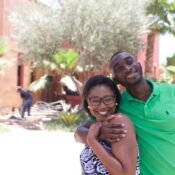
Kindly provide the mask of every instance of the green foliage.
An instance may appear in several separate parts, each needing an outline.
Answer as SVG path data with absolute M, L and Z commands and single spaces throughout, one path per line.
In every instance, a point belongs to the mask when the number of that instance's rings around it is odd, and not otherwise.
M 167 66 L 166 69 L 171 73 L 174 75 L 175 75 L 175 66 Z
M 88 116 L 87 115 L 84 111 L 79 111 L 78 113 L 64 112 L 61 113 L 57 116 L 58 117 L 49 121 L 45 122 L 45 124 L 44 124 L 46 129 L 51 130 L 59 130 L 71 132 L 74 132 L 78 126 L 86 121 Z
M 44 124 L 44 128 L 48 130 L 65 130 L 65 126 L 61 124 L 63 123 L 58 119 L 53 119 L 49 121 L 46 121 Z
M 155 20 L 154 21 L 151 26 L 152 29 L 157 31 L 161 33 L 165 33 L 168 32 L 174 35 L 175 35 L 175 1 L 165 0 L 153 0 L 149 7 L 148 6 L 147 13 L 153 15 Z
M 65 112 L 60 114 L 58 115 L 60 116 L 58 116 L 61 120 L 66 126 L 70 126 L 76 124 L 78 121 L 80 116 L 78 114 L 74 113 Z
M 6 54 L 7 50 L 7 45 L 5 41 L 5 40 L 0 38 L 0 75 L 3 75 L 4 73 L 5 68 L 10 65 L 12 64 L 13 60 L 10 60 L 10 61 L 6 59 L 5 59 L 2 57 Z
M 160 82 L 167 83 L 171 83 L 175 84 L 175 66 L 169 65 L 171 66 L 161 67 L 163 71 L 163 72 L 159 81 Z
M 54 54 L 51 61 L 43 60 L 43 65 L 49 69 L 53 71 L 55 71 L 60 75 L 62 76 L 67 75 L 73 74 L 74 70 L 75 71 L 78 60 L 78 53 L 74 51 L 71 49 L 60 49 L 59 51 Z M 54 77 L 51 75 L 49 75 L 45 74 L 44 76 L 40 77 L 41 78 L 33 82 L 29 85 L 29 88 L 30 90 L 35 92 L 41 90 L 51 87 L 53 80 Z
M 0 58 L 1 56 L 2 58 L 3 54 L 4 56 L 7 51 L 7 47 L 6 42 L 2 39 L 0 39 Z
M 167 58 L 167 65 L 169 66 L 170 65 L 174 65 L 175 67 L 175 54 L 172 56 Z
M 61 74 L 70 74 L 68 73 L 74 71 L 75 68 L 77 64 L 78 60 L 78 53 L 71 49 L 62 49 L 60 50 L 54 54 L 52 60 L 56 65 L 57 66 L 56 68 L 57 72 L 59 72 Z
M 6 54 L 7 49 L 5 41 L 2 39 L 0 39 L 0 57 L 4 56 L 5 52 Z M 9 62 L 1 58 L 0 61 L 0 73 L 1 75 L 5 72 L 3 71 L 6 66 L 7 66 L 8 63 Z
M 78 55 L 77 53 L 72 50 L 67 50 L 69 51 L 63 50 L 54 54 L 53 58 L 58 65 L 59 65 L 64 69 L 69 68 L 73 68 L 77 61 Z

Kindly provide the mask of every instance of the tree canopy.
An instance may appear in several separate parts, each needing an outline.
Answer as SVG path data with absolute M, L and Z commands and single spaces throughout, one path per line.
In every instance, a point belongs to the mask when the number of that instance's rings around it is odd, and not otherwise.
M 150 27 L 152 29 L 159 32 L 159 33 L 163 33 L 163 34 L 167 32 L 172 34 L 175 35 L 175 1 L 167 0 L 153 0 L 151 4 L 149 5 L 147 9 L 147 13 L 153 15 L 155 19 Z
M 149 17 L 145 15 L 146 6 L 148 1 L 144 1 L 124 0 L 123 1 L 117 0 L 105 1 L 107 0 L 90 0 L 86 1 L 80 0 L 67 0 L 62 3 L 60 17 L 60 21 L 62 28 L 64 32 L 64 38 L 70 42 L 76 49 L 80 54 L 80 63 L 84 64 L 101 65 L 107 62 L 112 53 L 118 50 L 126 50 L 134 54 L 140 49 L 141 49 L 143 45 L 141 37 L 143 33 L 145 33 L 147 29 L 149 21 Z
M 10 16 L 15 28 L 14 33 L 18 46 L 26 55 L 26 60 L 32 60 L 36 65 L 40 65 L 45 60 L 51 60 L 52 56 L 62 47 L 65 41 L 69 43 L 79 54 L 79 62 L 80 66 L 91 65 L 95 68 L 99 68 L 107 62 L 112 53 L 118 50 L 126 50 L 134 54 L 143 47 L 142 36 L 145 31 L 146 32 L 150 23 L 150 18 L 146 14 L 146 8 L 149 4 L 149 0 L 137 0 L 139 1 L 131 0 L 112 0 L 108 1 L 104 0 L 90 0 L 86 1 L 82 0 L 65 0 L 67 1 L 61 1 L 59 8 L 52 8 L 43 4 L 34 2 L 29 2 L 26 7 L 23 7 Z
M 23 7 L 19 7 L 15 12 L 11 14 L 10 19 L 14 27 L 13 36 L 14 37 L 17 44 L 17 46 L 21 52 L 25 53 L 25 57 L 26 61 L 32 60 L 34 64 L 34 66 L 41 66 L 44 60 L 50 60 L 52 56 L 57 50 L 62 41 L 62 38 L 59 38 L 62 36 L 60 28 L 58 10 L 53 9 L 41 4 L 39 4 L 35 2 L 30 2 Z

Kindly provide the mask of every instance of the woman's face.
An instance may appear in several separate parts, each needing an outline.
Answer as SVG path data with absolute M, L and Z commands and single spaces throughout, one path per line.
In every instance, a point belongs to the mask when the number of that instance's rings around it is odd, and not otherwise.
M 91 113 L 96 119 L 98 121 L 102 121 L 107 117 L 110 115 L 115 113 L 116 105 L 116 98 L 114 92 L 108 87 L 104 85 L 100 85 L 93 87 L 89 92 L 89 94 L 86 100 L 87 100 L 88 104 L 88 107 Z

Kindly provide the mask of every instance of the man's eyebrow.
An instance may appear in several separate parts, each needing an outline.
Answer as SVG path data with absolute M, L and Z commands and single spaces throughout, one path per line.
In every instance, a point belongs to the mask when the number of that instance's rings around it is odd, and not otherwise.
M 133 59 L 133 57 L 129 56 L 127 56 L 123 58 L 124 60 Z M 118 63 L 115 63 L 115 65 L 118 65 Z
M 132 56 L 128 56 L 124 58 L 125 60 L 128 59 L 133 59 L 133 57 Z

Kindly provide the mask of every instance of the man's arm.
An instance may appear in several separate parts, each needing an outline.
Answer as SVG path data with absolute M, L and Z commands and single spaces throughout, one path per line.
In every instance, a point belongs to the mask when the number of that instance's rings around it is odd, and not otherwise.
M 86 146 L 87 144 L 87 136 L 89 128 L 90 127 L 92 123 L 89 121 L 88 121 L 84 123 L 77 128 L 74 134 L 75 141 L 81 143 L 85 144 Z
M 115 124 L 107 122 L 108 123 L 103 122 L 101 128 L 99 138 L 103 138 L 101 139 L 108 141 L 110 143 L 116 142 L 119 141 L 126 136 L 127 131 L 123 123 L 119 124 Z M 75 132 L 74 137 L 76 142 L 82 143 L 87 145 L 87 137 L 88 131 L 92 123 L 93 122 L 88 121 L 79 126 Z M 112 116 L 111 115 L 110 119 L 114 117 L 116 115 Z

